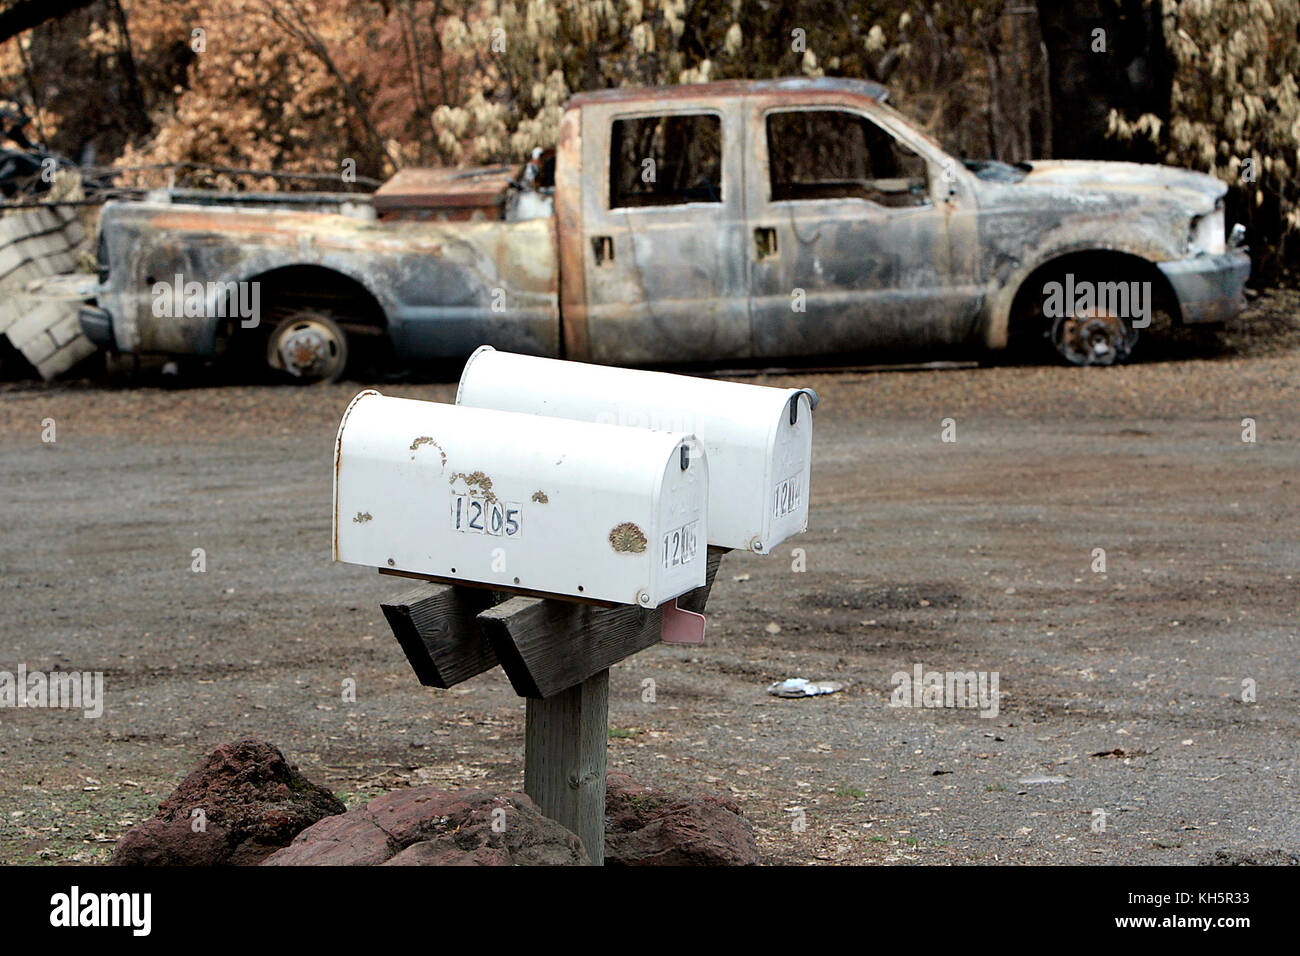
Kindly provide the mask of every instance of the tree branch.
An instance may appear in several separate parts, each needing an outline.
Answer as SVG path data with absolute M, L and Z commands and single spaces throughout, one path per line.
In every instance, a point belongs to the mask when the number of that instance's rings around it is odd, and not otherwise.
M 95 0 L 21 0 L 0 12 L 0 43 L 47 21 L 60 18 L 67 14 L 88 6 Z

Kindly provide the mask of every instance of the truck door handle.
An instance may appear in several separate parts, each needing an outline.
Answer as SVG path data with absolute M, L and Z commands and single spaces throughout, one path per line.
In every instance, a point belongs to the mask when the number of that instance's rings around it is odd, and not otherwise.
M 613 240 L 611 236 L 595 236 L 591 239 L 596 266 L 603 265 L 606 261 L 613 261 L 615 257 Z
M 772 227 L 759 227 L 754 228 L 756 258 L 761 259 L 775 255 L 777 251 L 777 241 L 776 230 Z

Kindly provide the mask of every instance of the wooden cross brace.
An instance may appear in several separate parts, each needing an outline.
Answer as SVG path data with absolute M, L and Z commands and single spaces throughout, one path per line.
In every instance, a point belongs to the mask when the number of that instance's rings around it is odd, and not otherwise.
M 604 812 L 608 713 L 608 670 L 611 665 L 660 641 L 663 611 L 628 605 L 604 606 L 427 581 L 380 605 L 421 684 L 446 689 L 500 664 L 518 695 L 527 698 L 525 738 L 525 790 L 544 813 L 578 834 L 594 864 L 603 865 Z M 678 608 L 703 613 L 725 548 L 708 548 L 705 585 L 677 599 Z

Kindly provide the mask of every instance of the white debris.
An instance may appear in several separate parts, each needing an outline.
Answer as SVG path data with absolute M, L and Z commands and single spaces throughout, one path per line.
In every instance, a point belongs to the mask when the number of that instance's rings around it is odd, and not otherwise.
M 828 681 L 812 682 L 803 678 L 790 678 L 773 684 L 768 687 L 767 692 L 772 695 L 785 698 L 798 698 L 830 694 L 843 690 L 846 685 L 842 682 Z

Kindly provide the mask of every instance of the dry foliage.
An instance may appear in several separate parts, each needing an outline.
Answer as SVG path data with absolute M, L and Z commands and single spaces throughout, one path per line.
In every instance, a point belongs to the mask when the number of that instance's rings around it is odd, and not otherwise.
M 87 145 L 119 164 L 205 162 L 221 165 L 332 172 L 345 156 L 356 160 L 359 173 L 383 177 L 398 165 L 521 159 L 533 146 L 554 141 L 563 103 L 576 90 L 622 85 L 687 83 L 734 77 L 835 74 L 890 81 L 898 101 L 958 152 L 981 156 L 998 149 L 986 86 L 998 69 L 999 19 L 1005 0 L 950 4 L 808 0 L 769 6 L 732 0 L 295 0 L 124 0 L 130 37 L 99 4 L 0 47 L 0 84 L 39 118 L 39 132 L 61 151 L 82 158 Z M 131 137 L 133 105 L 123 102 L 119 70 L 128 51 L 141 78 L 149 129 Z M 194 30 L 203 30 L 203 51 L 194 50 Z
M 128 167 L 189 162 L 336 175 L 350 158 L 358 175 L 383 178 L 402 165 L 518 161 L 534 146 L 553 143 L 563 103 L 576 90 L 632 84 L 688 83 L 721 78 L 829 74 L 887 81 L 898 105 L 958 155 L 1022 159 L 1049 151 L 1044 66 L 1032 4 L 1022 0 L 925 3 L 912 0 L 785 0 L 780 4 L 737 0 L 121 0 L 130 31 L 124 36 L 107 0 L 0 46 L 0 90 L 37 117 L 36 132 L 62 153 Z M 1113 117 L 1114 136 L 1155 140 L 1173 163 L 1213 172 L 1238 188 L 1240 211 L 1263 246 L 1300 230 L 1298 70 L 1300 0 L 1152 0 L 1164 3 L 1167 40 L 1177 68 L 1171 119 Z M 179 181 L 203 185 L 284 188 L 284 183 L 186 171 Z M 140 79 L 144 102 L 132 102 L 122 78 L 129 59 Z M 158 171 L 139 171 L 123 181 L 158 185 L 169 178 Z M 202 30 L 202 51 L 195 50 L 195 30 Z
M 1112 132 L 1121 138 L 1146 137 L 1165 148 L 1168 163 L 1212 173 L 1233 187 L 1231 215 L 1246 224 L 1257 253 L 1265 249 L 1271 254 L 1261 257 L 1266 268 L 1295 260 L 1296 235 L 1300 232 L 1300 73 L 1300 0 L 1164 0 L 1165 36 L 1175 63 L 1171 116 L 1167 126 L 1157 116 L 1145 115 L 1130 123 L 1112 113 Z

